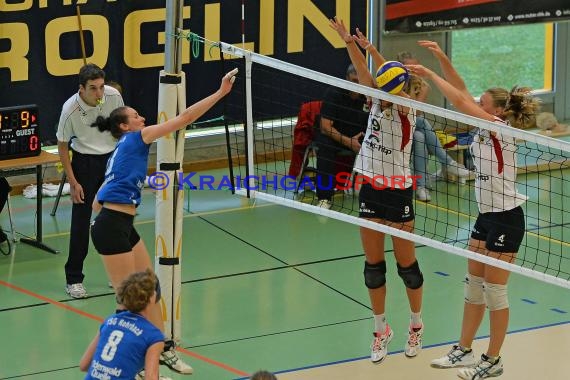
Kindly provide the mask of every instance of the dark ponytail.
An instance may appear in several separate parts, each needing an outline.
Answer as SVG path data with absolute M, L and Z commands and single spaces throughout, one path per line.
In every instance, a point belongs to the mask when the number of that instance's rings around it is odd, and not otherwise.
M 94 127 L 98 128 L 100 132 L 110 131 L 111 130 L 110 123 L 110 118 L 106 118 L 102 116 L 98 116 L 95 122 L 90 126 Z
M 97 127 L 100 132 L 109 131 L 114 138 L 119 139 L 125 132 L 120 128 L 120 124 L 124 123 L 126 124 L 128 120 L 128 116 L 126 111 L 129 107 L 123 106 L 112 111 L 109 117 L 106 118 L 101 116 L 98 116 L 95 122 L 90 127 Z

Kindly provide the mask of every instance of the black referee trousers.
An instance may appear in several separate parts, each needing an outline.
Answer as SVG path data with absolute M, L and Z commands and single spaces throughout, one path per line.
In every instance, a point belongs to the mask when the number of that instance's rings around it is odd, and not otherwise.
M 67 284 L 82 283 L 84 278 L 83 269 L 83 264 L 88 252 L 90 224 L 92 213 L 92 203 L 96 194 L 103 182 L 106 169 L 107 161 L 111 154 L 97 155 L 84 154 L 73 151 L 71 166 L 76 179 L 83 188 L 84 196 L 84 203 L 80 204 L 73 203 L 72 212 L 68 258 L 65 267 L 66 280 Z

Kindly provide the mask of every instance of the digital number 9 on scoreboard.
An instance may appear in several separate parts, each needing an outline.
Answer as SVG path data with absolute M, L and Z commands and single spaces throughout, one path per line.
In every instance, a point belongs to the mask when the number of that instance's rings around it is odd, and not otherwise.
M 39 135 L 38 107 L 35 105 L 21 105 L 12 107 L 0 108 L 0 160 L 34 156 L 41 154 L 41 145 Z

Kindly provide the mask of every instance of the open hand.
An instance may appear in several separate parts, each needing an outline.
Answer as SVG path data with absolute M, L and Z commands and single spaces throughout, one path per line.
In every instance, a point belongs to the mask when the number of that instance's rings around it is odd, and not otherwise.
M 76 182 L 72 187 L 70 184 L 70 195 L 73 203 L 77 204 L 81 204 L 84 203 L 84 193 L 83 188 L 80 183 Z
M 346 27 L 342 19 L 338 19 L 336 16 L 332 19 L 330 19 L 330 23 L 329 26 L 338 33 L 341 38 L 347 43 L 353 41 L 353 36 L 348 32 Z
M 405 65 L 411 74 L 418 76 L 422 78 L 429 78 L 434 74 L 431 70 L 427 68 L 422 65 Z
M 367 50 L 371 45 L 371 43 L 366 37 L 360 30 L 359 28 L 356 28 L 356 33 L 355 37 L 353 34 L 353 40 L 355 40 L 362 49 Z
M 236 78 L 236 74 L 238 73 L 238 68 L 235 68 L 229 72 L 222 78 L 222 82 L 220 88 L 222 92 L 224 95 L 230 92 L 234 83 Z
M 419 46 L 426 48 L 432 52 L 437 58 L 446 56 L 442 49 L 440 47 L 437 42 L 426 40 L 419 40 L 418 43 Z

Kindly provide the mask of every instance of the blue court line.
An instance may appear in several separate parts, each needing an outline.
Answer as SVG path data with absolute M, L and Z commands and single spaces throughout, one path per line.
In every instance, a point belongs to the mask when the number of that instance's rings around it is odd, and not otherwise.
M 333 365 L 347 363 L 367 359 L 369 359 L 369 355 L 365 356 L 342 360 L 330 362 L 314 365 L 285 370 L 277 371 L 272 373 L 278 374 L 301 371 L 303 370 L 324 367 Z M 507 333 L 508 335 L 530 331 L 557 326 L 570 324 L 570 320 L 566 321 L 548 324 L 532 327 L 515 330 L 511 331 Z M 423 348 L 431 348 L 454 344 L 458 341 L 456 340 L 429 345 Z M 394 351 L 390 351 L 389 354 L 390 355 L 401 353 L 405 350 L 398 350 Z M 489 337 L 489 335 L 483 335 L 475 338 L 475 340 L 485 339 Z M 242 378 L 233 379 L 236 380 L 246 380 L 249 378 Z M 561 311 L 565 314 L 567 312 Z M 562 310 L 556 309 L 560 311 Z
M 563 310 L 556 308 L 552 308 L 549 310 L 562 314 L 566 314 L 567 312 Z
M 536 301 L 524 298 L 520 299 L 524 302 L 531 304 L 537 304 L 537 302 Z
M 439 271 L 435 271 L 434 273 L 445 277 L 450 276 L 450 274 L 443 272 Z

